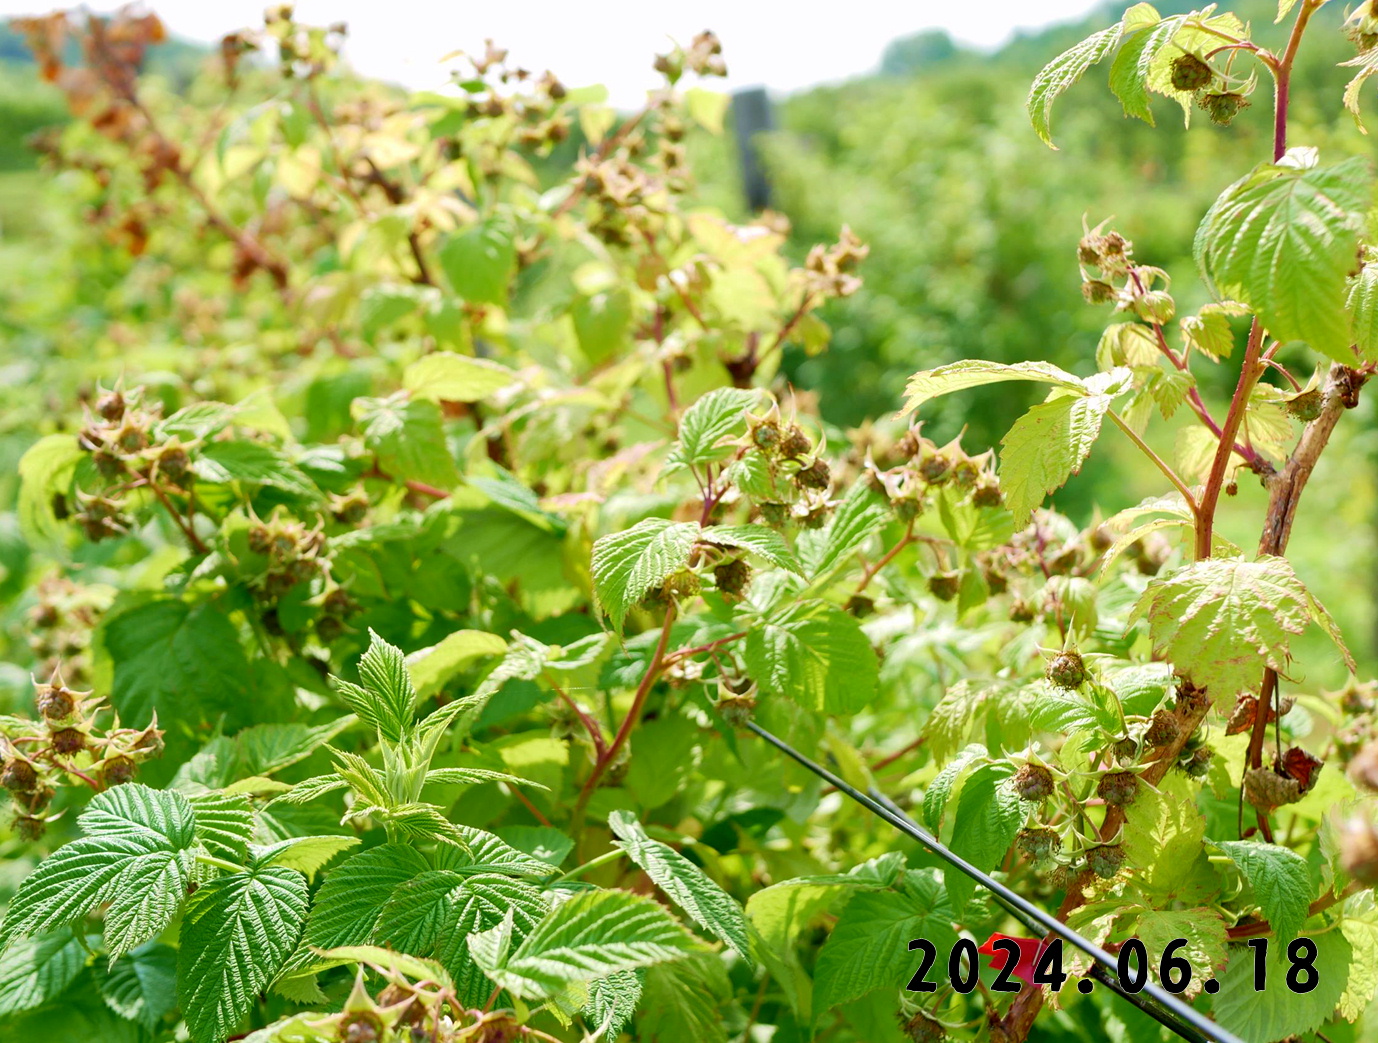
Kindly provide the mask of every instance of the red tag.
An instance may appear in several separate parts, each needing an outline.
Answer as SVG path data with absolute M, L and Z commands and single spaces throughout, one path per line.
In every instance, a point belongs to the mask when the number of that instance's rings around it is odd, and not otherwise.
M 1009 958 L 1006 947 L 996 950 L 993 946 L 997 940 L 1006 940 L 1014 943 L 1019 949 L 1019 958 L 1011 973 L 1026 983 L 1032 985 L 1032 978 L 1038 958 L 1044 947 L 1043 939 L 1020 938 L 994 932 L 977 951 L 982 954 L 991 955 L 991 968 L 998 972 L 1004 969 Z

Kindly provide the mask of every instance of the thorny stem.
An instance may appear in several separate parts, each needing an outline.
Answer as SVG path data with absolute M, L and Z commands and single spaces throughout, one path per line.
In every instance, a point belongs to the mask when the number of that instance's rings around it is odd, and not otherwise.
M 188 541 L 194 551 L 201 554 L 207 553 L 209 549 L 186 519 L 174 508 L 160 484 L 154 481 L 149 481 L 148 486 L 165 509 Z
M 1234 442 L 1242 425 L 1252 391 L 1258 380 L 1263 368 L 1259 361 L 1263 329 L 1256 317 L 1251 326 L 1240 374 L 1206 485 L 1202 492 L 1196 526 L 1195 555 L 1198 561 L 1210 557 L 1212 551 L 1214 518 L 1220 495 L 1223 488 Z
M 1335 905 L 1366 887 L 1361 881 L 1353 881 L 1340 892 L 1331 892 L 1312 902 L 1308 910 L 1308 918 L 1321 912 Z M 1274 928 L 1267 920 L 1228 928 L 1226 934 L 1232 940 L 1270 934 Z
M 854 596 L 862 593 L 874 577 L 903 550 L 915 540 L 913 529 L 914 524 L 912 519 L 907 526 L 904 535 L 885 555 L 873 564 L 866 567 L 862 578 L 854 592 Z
M 594 745 L 596 756 L 602 756 L 606 748 L 606 744 L 600 728 L 595 720 L 566 693 L 558 686 L 550 675 L 548 670 L 544 672 L 545 679 L 557 696 L 564 701 L 580 720 Z
M 634 694 L 632 704 L 612 742 L 596 761 L 593 768 L 576 798 L 572 818 L 576 826 L 581 825 L 588 802 L 598 783 L 626 744 L 639 720 L 651 688 L 664 669 L 666 652 L 676 615 L 673 602 L 666 611 L 658 643 L 640 683 Z

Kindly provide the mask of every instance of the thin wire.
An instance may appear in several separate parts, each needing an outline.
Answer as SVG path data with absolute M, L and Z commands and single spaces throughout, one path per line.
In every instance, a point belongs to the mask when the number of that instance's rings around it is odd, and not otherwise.
M 905 816 L 852 786 L 754 722 L 748 722 L 746 727 L 813 773 L 925 847 L 937 857 L 976 881 L 1000 899 L 1022 911 L 1021 922 L 1026 917 L 1035 922 L 1045 931 L 1057 935 L 1088 955 L 1110 973 L 1095 977 L 1109 985 L 1111 975 L 1118 984 L 1118 959 L 951 851 L 939 841 Z M 1146 981 L 1141 991 L 1162 1007 L 1162 1017 L 1145 1007 L 1140 1007 L 1185 1038 L 1195 1041 L 1202 1038 L 1220 1043 L 1243 1043 L 1239 1038 L 1152 982 Z M 1116 986 L 1111 986 L 1116 993 L 1132 1001 L 1138 999 Z

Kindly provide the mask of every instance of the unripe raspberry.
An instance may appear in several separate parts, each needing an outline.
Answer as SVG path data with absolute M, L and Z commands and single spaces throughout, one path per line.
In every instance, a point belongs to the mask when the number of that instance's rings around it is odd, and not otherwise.
M 57 753 L 63 755 L 72 755 L 86 748 L 86 734 L 79 729 L 75 728 L 64 728 L 50 733 L 50 739 L 53 750 Z
M 347 1020 L 340 1025 L 338 1036 L 340 1043 L 375 1043 L 384 1037 L 386 1030 L 379 1019 L 369 1011 L 357 1011 L 350 1014 Z
M 46 832 L 46 821 L 41 817 L 22 814 L 15 817 L 12 827 L 18 836 L 25 841 L 34 842 L 42 838 Z
M 1010 618 L 1012 622 L 1021 623 L 1032 622 L 1037 616 L 1036 608 L 1029 602 L 1023 598 L 1016 595 L 1012 600 L 1010 606 Z
M 779 427 L 774 421 L 766 420 L 754 426 L 751 431 L 752 442 L 759 449 L 769 452 L 775 450 L 779 445 L 783 437 Z
M 104 392 L 96 401 L 96 412 L 104 419 L 108 421 L 118 421 L 123 417 L 125 409 L 125 401 L 121 393 L 117 391 Z
M 775 528 L 783 527 L 791 516 L 788 504 L 770 502 L 762 502 L 758 506 L 763 521 L 768 525 Z
M 1135 798 L 1139 784 L 1136 773 L 1128 771 L 1106 773 L 1101 778 L 1097 787 L 1097 795 L 1109 804 L 1122 807 L 1132 803 Z
M 1112 752 L 1117 762 L 1125 764 L 1131 764 L 1137 761 L 1139 753 L 1139 743 L 1131 737 L 1125 737 L 1115 742 L 1112 747 Z
M 813 448 L 812 443 L 802 429 L 792 424 L 780 443 L 780 449 L 781 455 L 788 459 L 797 459 L 810 453 Z
M 863 594 L 853 594 L 844 606 L 844 610 L 856 618 L 865 618 L 871 615 L 875 609 L 875 603 L 873 599 Z
M 128 757 L 118 756 L 102 762 L 100 769 L 101 781 L 107 788 L 131 782 L 137 773 L 137 766 Z
M 1249 104 L 1248 100 L 1242 95 L 1234 93 L 1207 93 L 1199 97 L 1199 104 L 1213 122 L 1222 126 L 1228 126 L 1239 112 Z
M 190 465 L 190 459 L 185 449 L 178 445 L 170 445 L 161 452 L 158 459 L 158 467 L 161 473 L 175 483 L 180 484 L 181 480 L 187 475 Z
M 731 599 L 741 598 L 750 582 L 752 571 L 748 563 L 740 559 L 734 559 L 714 567 L 713 573 L 717 588 L 724 597 Z
M 1004 501 L 1003 494 L 997 482 L 992 476 L 979 481 L 972 494 L 972 504 L 978 507 L 997 507 L 1002 506 Z
M 1048 680 L 1058 687 L 1068 690 L 1075 690 L 1083 684 L 1087 676 L 1085 668 L 1080 655 L 1074 650 L 1060 652 L 1050 663 L 1046 673 Z
M 23 793 L 33 791 L 38 782 L 37 774 L 32 764 L 28 761 L 20 757 L 14 757 L 6 762 L 0 772 L 0 784 L 6 789 L 15 793 Z
M 687 598 L 698 594 L 700 589 L 700 581 L 697 575 L 687 570 L 681 570 L 668 578 L 665 582 L 663 588 L 666 595 L 675 598 Z
M 922 501 L 915 497 L 900 497 L 893 500 L 891 504 L 897 518 L 901 521 L 906 523 L 915 519 L 922 511 Z
M 935 1021 L 922 1012 L 918 1012 L 906 1020 L 901 1014 L 901 1029 L 912 1043 L 938 1043 L 947 1038 L 947 1030 L 943 1025 Z
M 1117 294 L 1114 286 L 1102 280 L 1083 280 L 1082 287 L 1083 298 L 1089 303 L 1094 305 L 1108 303 L 1114 301 Z
M 1123 849 L 1118 845 L 1108 845 L 1091 848 L 1086 853 L 1087 866 L 1100 878 L 1109 879 L 1115 876 L 1125 861 L 1125 855 Z
M 802 529 L 815 530 L 823 528 L 827 523 L 831 515 L 831 508 L 826 505 L 818 505 L 808 510 L 799 520 Z
M 26 792 L 12 792 L 12 798 L 16 806 L 28 814 L 35 815 L 41 814 L 48 806 L 57 794 L 53 786 L 39 785 Z
M 980 464 L 968 457 L 964 456 L 958 460 L 953 469 L 953 477 L 956 484 L 963 488 L 974 488 L 981 474 Z
M 958 593 L 960 589 L 960 573 L 956 571 L 946 571 L 936 573 L 930 577 L 928 585 L 930 592 L 941 601 L 951 601 Z
M 794 482 L 801 488 L 819 490 L 825 490 L 829 487 L 831 478 L 828 464 L 821 459 L 817 459 L 794 475 Z
M 349 525 L 356 525 L 363 521 L 367 514 L 369 507 L 369 499 L 362 493 L 355 493 L 350 495 L 331 497 L 331 509 L 332 517 L 339 523 Z
M 952 467 L 951 461 L 942 453 L 933 453 L 922 460 L 918 468 L 919 473 L 926 482 L 933 485 L 941 485 L 949 478 Z
M 1052 858 L 1061 848 L 1061 840 L 1056 831 L 1045 827 L 1030 827 L 1021 830 L 1015 839 L 1020 850 L 1034 862 L 1044 862 Z
M 1203 745 L 1194 750 L 1183 766 L 1188 776 L 1199 779 L 1206 775 L 1215 753 L 1212 747 Z
M 1175 741 L 1180 733 L 1180 727 L 1174 715 L 1165 709 L 1160 709 L 1154 713 L 1149 726 L 1144 735 L 1144 744 L 1151 749 L 1166 746 Z
M 1297 394 L 1284 402 L 1284 408 L 1289 416 L 1303 422 L 1309 422 L 1314 420 L 1321 414 L 1324 402 L 1324 397 L 1321 391 L 1315 388 Z
M 734 728 L 742 728 L 752 719 L 757 703 L 756 699 L 748 695 L 733 695 L 723 694 L 717 702 L 716 706 L 725 723 Z
M 1340 849 L 1343 868 L 1356 880 L 1365 885 L 1378 884 L 1378 829 L 1360 814 L 1350 818 L 1341 828 Z
M 1026 763 L 1014 774 L 1012 784 L 1015 792 L 1022 801 L 1042 801 L 1052 794 L 1055 783 L 1052 775 L 1047 767 L 1032 763 Z
M 60 684 L 40 685 L 36 697 L 36 705 L 39 712 L 48 721 L 61 720 L 70 716 L 75 710 L 75 694 Z
M 1213 81 L 1214 73 L 1210 66 L 1194 54 L 1186 53 L 1174 60 L 1171 66 L 1171 82 L 1174 89 L 1183 92 L 1193 92 L 1207 86 Z

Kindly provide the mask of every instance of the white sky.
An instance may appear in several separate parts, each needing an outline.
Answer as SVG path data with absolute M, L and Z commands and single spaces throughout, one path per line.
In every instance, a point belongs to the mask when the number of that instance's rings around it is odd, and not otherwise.
M 726 89 L 762 84 L 780 93 L 873 71 L 890 40 L 928 28 L 945 28 L 963 42 L 983 46 L 999 44 L 1019 28 L 1033 28 L 1085 14 L 1095 6 L 1094 0 L 800 0 L 790 3 L 747 0 L 483 0 L 297 0 L 297 18 L 316 25 L 344 20 L 350 29 L 347 57 L 360 72 L 418 88 L 435 88 L 447 80 L 447 67 L 436 64 L 440 57 L 457 49 L 480 51 L 487 36 L 509 49 L 513 61 L 538 72 L 550 67 L 571 87 L 604 82 L 617 105 L 636 105 L 656 79 L 648 66 L 655 52 L 666 50 L 668 36 L 687 44 L 696 32 L 709 27 L 719 34 L 731 75 Z M 155 0 L 150 4 L 175 34 L 207 43 L 232 30 L 258 23 L 266 3 L 262 0 Z M 0 15 L 30 14 L 75 4 L 78 0 L 0 0 Z M 120 4 L 91 0 L 90 9 L 107 12 Z

